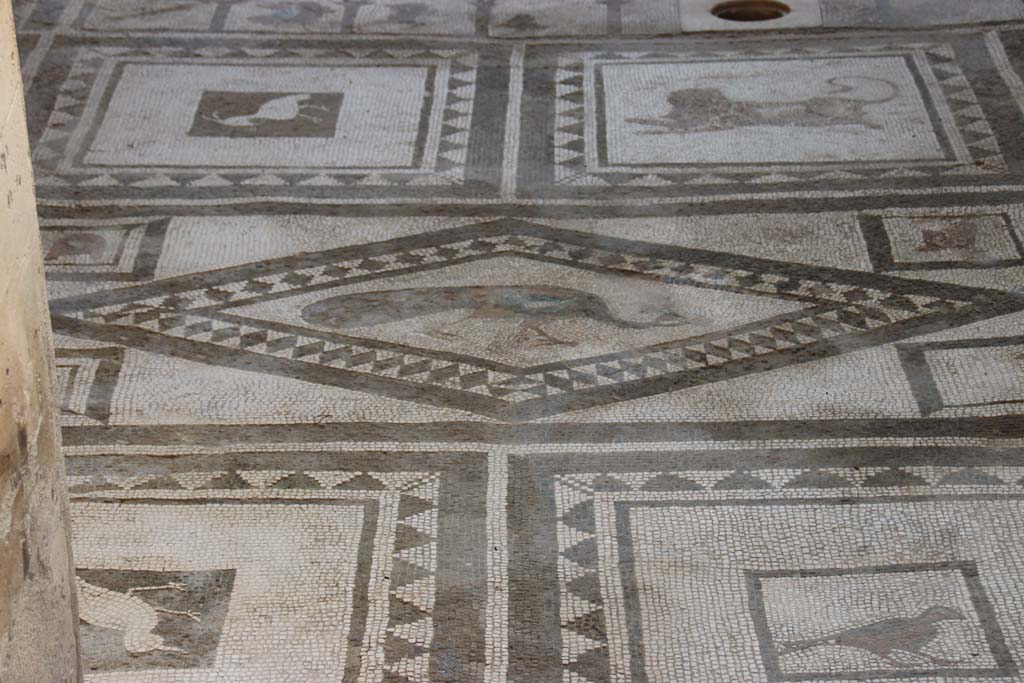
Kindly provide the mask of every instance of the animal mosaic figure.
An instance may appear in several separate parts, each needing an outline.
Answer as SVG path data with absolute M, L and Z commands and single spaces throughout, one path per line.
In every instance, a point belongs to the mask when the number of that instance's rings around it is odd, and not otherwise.
M 185 586 L 176 582 L 159 586 L 130 588 L 127 592 L 115 591 L 89 583 L 80 577 L 76 577 L 80 620 L 89 624 L 122 632 L 124 646 L 129 653 L 135 655 L 156 651 L 184 654 L 185 650 L 167 645 L 160 635 L 153 633 L 159 622 L 159 613 L 185 617 L 200 622 L 199 614 L 189 611 L 178 611 L 154 607 L 134 594 L 139 592 L 161 590 L 185 591 Z
M 220 125 L 239 128 L 248 128 L 271 122 L 283 122 L 304 119 L 318 123 L 322 122 L 322 117 L 311 113 L 316 111 L 327 112 L 327 108 L 312 104 L 313 96 L 309 94 L 292 94 L 274 98 L 264 102 L 256 112 L 251 114 L 223 117 L 216 111 L 210 114 L 202 114 L 203 117 Z
M 651 320 L 642 321 L 628 320 L 617 316 L 601 298 L 593 294 L 569 288 L 549 286 L 466 286 L 462 287 L 435 287 L 355 293 L 333 297 L 308 305 L 302 309 L 301 316 L 306 322 L 341 329 L 348 329 L 390 323 L 456 310 L 470 311 L 466 317 L 446 327 L 450 328 L 472 319 L 500 319 L 520 321 L 520 327 L 514 339 L 536 345 L 575 346 L 576 342 L 561 340 L 544 330 L 543 325 L 550 321 L 581 317 L 615 326 L 621 329 L 641 329 L 683 325 L 683 317 L 667 310 Z M 439 337 L 458 336 L 447 329 L 433 329 L 429 333 Z
M 949 250 L 974 250 L 977 242 L 977 233 L 976 226 L 965 220 L 957 220 L 950 225 L 941 229 L 921 229 L 921 243 L 915 251 L 926 252 Z
M 643 134 L 683 134 L 718 131 L 757 126 L 794 127 L 824 127 L 854 125 L 876 130 L 883 127 L 870 118 L 867 106 L 892 101 L 899 93 L 897 85 L 885 79 L 869 77 L 834 77 L 826 82 L 835 89 L 828 94 L 795 101 L 755 101 L 733 100 L 716 88 L 691 88 L 676 90 L 668 94 L 669 111 L 657 118 L 627 118 L 628 122 L 652 127 Z M 858 81 L 883 84 L 888 90 L 886 95 L 872 99 L 847 96 L 856 89 L 844 81 Z
M 914 617 L 882 619 L 863 626 L 846 629 L 833 634 L 811 639 L 783 642 L 778 646 L 778 654 L 782 656 L 818 647 L 848 647 L 863 650 L 897 666 L 903 665 L 897 654 L 938 666 L 952 666 L 958 664 L 957 660 L 946 659 L 922 651 L 941 635 L 940 622 L 965 619 L 959 610 L 943 606 L 931 606 Z

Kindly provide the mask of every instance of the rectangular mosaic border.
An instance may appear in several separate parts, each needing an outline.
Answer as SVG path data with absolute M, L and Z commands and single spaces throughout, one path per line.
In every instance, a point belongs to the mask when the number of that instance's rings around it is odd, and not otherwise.
M 249 502 L 254 489 L 238 474 L 265 471 L 271 480 L 266 489 L 266 504 L 289 504 L 335 500 L 315 496 L 319 487 L 331 488 L 311 476 L 343 472 L 368 473 L 432 473 L 437 479 L 437 524 L 433 646 L 429 650 L 429 680 L 447 680 L 457 669 L 460 681 L 483 683 L 483 664 L 487 645 L 483 628 L 487 598 L 487 455 L 477 452 L 440 452 L 304 451 L 298 446 L 273 452 L 235 452 L 218 455 L 182 455 L 172 458 L 137 456 L 101 455 L 68 459 L 67 466 L 72 501 L 125 501 L 133 498 L 151 501 L 155 493 L 173 500 L 188 499 L 191 504 L 201 505 L 205 499 L 190 500 L 188 489 L 176 475 L 188 482 L 204 471 L 220 490 L 241 487 L 238 502 Z M 346 682 L 358 675 L 361 657 L 354 657 L 347 666 Z
M 126 37 L 104 39 L 57 34 L 41 65 L 49 78 L 36 80 L 26 97 L 37 168 L 37 192 L 41 203 L 66 197 L 78 186 L 112 204 L 153 203 L 258 197 L 264 201 L 352 201 L 413 200 L 436 204 L 442 197 L 458 201 L 498 196 L 509 74 L 507 66 L 512 49 L 501 44 L 473 44 L 417 40 L 354 40 L 339 42 L 289 37 L 277 40 L 237 37 L 221 40 L 162 36 L 155 45 L 152 40 Z M 95 99 L 92 72 L 111 60 L 123 61 L 133 56 L 151 61 L 188 58 L 208 60 L 234 57 L 261 63 L 278 59 L 386 59 L 402 61 L 431 59 L 451 62 L 447 100 L 439 130 L 442 137 L 435 168 L 426 174 L 369 169 L 285 171 L 255 167 L 251 169 L 204 170 L 184 168 L 156 170 L 97 169 L 95 173 L 63 172 L 53 165 L 64 158 L 70 128 L 74 138 L 82 135 L 77 122 L 92 107 L 80 98 Z M 93 52 L 80 59 L 79 51 Z
M 610 173 L 595 183 L 556 186 L 555 153 L 551 136 L 524 124 L 520 136 L 519 173 L 519 195 L 537 200 L 605 198 L 613 199 L 670 197 L 681 203 L 691 196 L 734 201 L 741 192 L 757 193 L 769 199 L 776 193 L 797 198 L 806 193 L 809 198 L 878 188 L 911 194 L 916 190 L 950 188 L 964 184 L 969 175 L 981 172 L 971 189 L 978 189 L 978 183 L 993 190 L 1019 179 L 1024 169 L 1020 152 L 1011 143 L 1022 116 L 1019 109 L 1009 110 L 1004 104 L 1017 102 L 1015 94 L 1001 77 L 1002 69 L 993 62 L 981 31 L 952 34 L 917 34 L 890 37 L 884 42 L 865 40 L 857 44 L 833 41 L 816 49 L 811 38 L 792 48 L 806 57 L 852 48 L 870 56 L 872 50 L 935 49 L 935 58 L 957 66 L 960 73 L 953 79 L 959 87 L 976 88 L 980 94 L 972 105 L 990 123 L 994 141 L 999 141 L 1002 159 L 985 172 L 988 161 L 976 168 L 958 168 L 949 175 L 914 177 L 916 173 L 889 173 L 884 169 L 855 171 L 844 167 L 838 176 L 832 168 L 800 178 L 798 172 L 786 172 L 787 182 L 776 182 L 750 165 L 750 170 L 721 174 L 727 177 L 711 183 L 702 170 L 676 177 L 663 173 Z M 677 46 L 658 44 L 639 46 L 621 42 L 596 42 L 592 44 L 568 43 L 529 46 L 526 55 L 525 71 L 533 96 L 524 101 L 521 121 L 556 120 L 556 102 L 569 82 L 576 84 L 583 72 L 569 78 L 560 74 L 562 60 L 589 48 L 592 52 L 616 56 L 621 50 L 656 59 L 681 52 Z M 719 43 L 709 39 L 695 58 L 707 59 L 716 54 L 749 54 L 754 58 L 787 49 L 776 43 L 752 41 L 739 45 Z
M 558 683 L 562 676 L 583 676 L 594 683 L 611 683 L 603 608 L 600 595 L 582 594 L 581 599 L 596 605 L 589 614 L 566 617 L 543 605 L 569 604 L 558 583 L 564 560 L 554 549 L 587 537 L 586 500 L 595 495 L 588 481 L 600 478 L 601 495 L 625 498 L 657 472 L 673 473 L 659 489 L 690 504 L 710 504 L 725 499 L 751 504 L 789 504 L 807 498 L 850 504 L 858 500 L 930 500 L 941 495 L 1024 498 L 1024 474 L 1019 449 L 937 448 L 877 448 L 788 449 L 743 451 L 589 452 L 567 450 L 557 455 L 537 449 L 533 454 L 510 456 L 509 500 L 521 502 L 509 510 L 509 527 L 513 534 L 510 561 L 511 649 L 510 676 L 543 683 Z M 581 531 L 562 530 L 555 498 L 559 481 L 582 502 L 572 524 Z M 586 571 L 597 571 L 597 547 L 580 544 L 572 559 Z M 629 663 L 635 680 L 642 681 L 642 649 L 634 645 Z M 570 667 L 566 648 L 588 647 Z M 565 673 L 549 673 L 550 662 L 561 662 Z M 629 554 L 620 554 L 620 567 L 629 567 Z

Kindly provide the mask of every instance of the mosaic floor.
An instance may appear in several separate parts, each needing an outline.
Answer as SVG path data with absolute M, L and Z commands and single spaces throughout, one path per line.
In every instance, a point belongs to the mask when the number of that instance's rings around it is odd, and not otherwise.
M 55 334 L 88 683 L 703 683 L 1024 681 L 1024 3 L 897 0 L 800 0 L 778 33 L 690 34 L 720 27 L 699 0 L 68 0 L 16 2 Z

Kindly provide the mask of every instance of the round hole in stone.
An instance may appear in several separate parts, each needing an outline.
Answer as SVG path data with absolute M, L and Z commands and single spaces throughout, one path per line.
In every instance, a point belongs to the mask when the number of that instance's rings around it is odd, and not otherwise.
M 712 15 L 724 20 L 739 22 L 751 22 L 775 20 L 784 17 L 791 11 L 789 6 L 775 0 L 731 0 L 714 6 L 711 10 Z

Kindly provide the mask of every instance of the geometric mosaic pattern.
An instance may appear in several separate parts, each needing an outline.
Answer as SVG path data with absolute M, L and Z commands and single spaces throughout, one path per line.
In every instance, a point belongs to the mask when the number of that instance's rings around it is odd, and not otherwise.
M 424 389 L 484 414 L 518 419 L 634 397 L 688 385 L 700 384 L 830 354 L 894 340 L 957 320 L 962 324 L 1022 309 L 1024 302 L 985 291 L 953 287 L 919 286 L 912 282 L 785 265 L 691 250 L 670 250 L 639 242 L 591 240 L 580 234 L 540 229 L 524 222 L 500 221 L 475 228 L 441 232 L 408 244 L 381 243 L 234 268 L 197 280 L 195 276 L 55 303 L 57 330 L 72 329 L 99 339 L 117 339 L 143 348 L 158 337 L 173 343 L 180 354 L 191 348 L 215 348 L 209 359 L 231 365 L 269 357 L 275 371 L 305 378 L 313 368 L 322 382 L 346 385 L 358 380 L 364 387 L 411 396 Z M 557 364 L 517 368 L 488 361 L 327 333 L 314 327 L 276 324 L 242 312 L 268 300 L 287 303 L 290 297 L 313 291 L 333 292 L 349 283 L 427 270 L 444 275 L 446 265 L 501 257 L 513 256 L 623 277 L 644 278 L 668 287 L 704 288 L 798 303 L 796 311 L 728 329 L 639 349 L 613 348 L 614 353 Z
M 1020 374 L 1014 371 L 1024 349 L 1024 337 L 1018 336 L 898 345 L 899 355 L 923 414 L 982 414 L 995 410 L 1016 412 L 1022 402 L 1019 395 Z M 981 365 L 991 369 L 1006 368 L 1005 374 L 994 376 L 991 382 L 977 385 L 965 385 L 960 378 Z
M 356 0 L 18 0 L 15 5 L 55 341 L 55 376 L 70 489 L 80 626 L 87 683 L 370 683 L 711 683 L 1024 681 L 1024 336 L 1024 32 L 1021 2 L 795 0 L 778 24 L 715 19 L 708 3 L 667 0 Z

